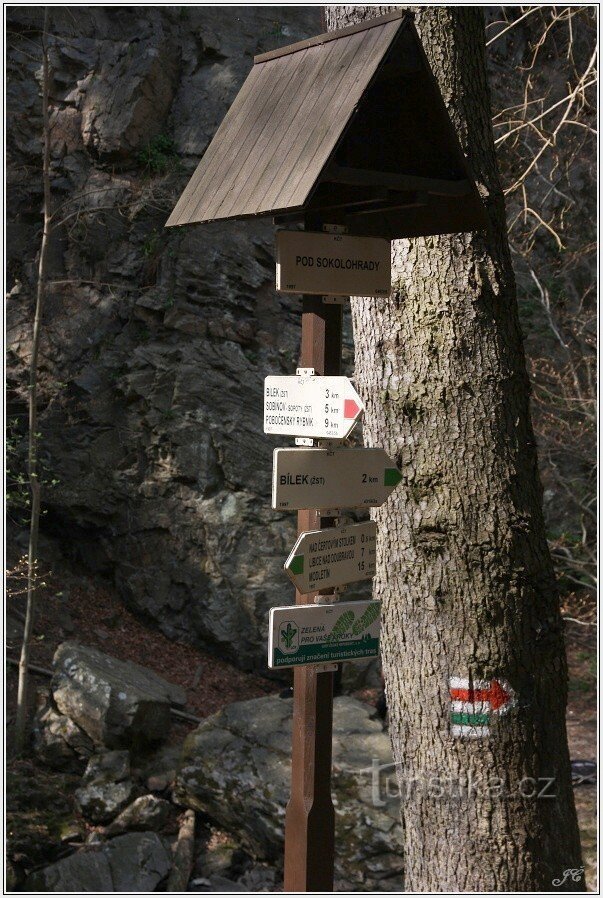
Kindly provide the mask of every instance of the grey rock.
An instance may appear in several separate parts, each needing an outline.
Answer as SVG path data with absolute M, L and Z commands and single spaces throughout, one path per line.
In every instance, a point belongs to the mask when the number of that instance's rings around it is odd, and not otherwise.
M 33 725 L 33 737 L 34 751 L 43 762 L 54 769 L 75 771 L 80 772 L 84 759 L 88 758 L 94 753 L 94 744 L 88 735 L 67 716 L 58 711 L 51 700 L 47 699 L 36 713 Z
M 102 158 L 117 161 L 124 161 L 143 149 L 146 143 L 159 134 L 173 96 L 178 59 L 174 47 L 164 40 L 156 46 L 146 40 L 139 45 L 136 53 L 131 53 L 131 42 L 115 43 L 106 46 L 102 63 L 87 84 L 81 105 L 81 126 L 83 142 L 87 149 Z
M 185 693 L 180 688 L 169 683 L 153 672 L 134 663 L 120 661 L 98 650 L 71 642 L 64 642 L 58 648 L 54 657 L 54 674 L 51 685 L 54 700 L 59 711 L 71 719 L 99 746 L 115 747 L 119 745 L 153 743 L 163 740 L 170 730 L 170 703 L 185 704 Z
M 185 741 L 173 793 L 175 802 L 207 814 L 229 832 L 236 833 L 255 857 L 278 861 L 282 855 L 285 807 L 289 798 L 292 702 L 270 696 L 233 704 L 204 721 Z M 334 700 L 333 748 L 333 790 L 336 818 L 336 875 L 338 887 L 353 891 L 397 890 L 402 888 L 401 831 L 399 820 L 399 801 L 385 794 L 383 776 L 393 774 L 390 742 L 379 721 L 371 719 L 375 709 L 349 697 L 341 697 Z
M 240 848 L 234 840 L 230 842 L 221 841 L 216 844 L 210 842 L 196 858 L 193 870 L 194 876 L 205 877 L 216 875 L 222 876 L 228 879 L 235 879 L 249 864 L 249 855 Z
M 138 798 L 121 812 L 117 818 L 105 830 L 106 837 L 112 837 L 128 830 L 145 831 L 149 830 L 160 831 L 166 823 L 170 813 L 171 806 L 168 801 L 151 795 L 146 795 Z
M 50 892 L 106 892 L 114 890 L 109 864 L 105 854 L 97 851 L 79 851 L 45 868 L 30 875 L 26 881 L 26 888 L 33 891 Z
M 242 887 L 247 890 L 252 892 L 265 891 L 275 891 L 275 886 L 279 878 L 277 870 L 273 867 L 256 865 L 245 872 L 239 881 Z
M 154 831 L 145 833 L 128 833 L 110 841 L 105 850 L 107 854 L 115 891 L 152 891 L 168 874 L 171 867 L 171 858 L 162 839 Z
M 189 891 L 202 892 L 242 892 L 249 891 L 245 885 L 218 875 L 212 875 L 208 877 L 197 877 L 192 880 L 189 886 Z
M 100 824 L 109 823 L 128 803 L 132 797 L 134 789 L 134 784 L 130 779 L 117 783 L 107 783 L 91 784 L 77 789 L 75 795 L 77 804 L 84 817 L 91 822 Z
M 26 889 L 34 891 L 76 892 L 139 892 L 152 891 L 168 874 L 171 864 L 169 854 L 160 838 L 154 833 L 128 833 L 95 850 L 79 851 L 29 876 L 26 882 Z
M 83 778 L 84 785 L 75 791 L 76 802 L 85 818 L 95 823 L 108 823 L 128 805 L 132 798 L 135 786 L 130 776 L 129 752 L 125 751 L 107 751 L 91 757 Z
M 130 764 L 130 756 L 127 750 L 103 751 L 93 755 L 89 760 L 83 778 L 84 783 L 97 785 L 114 782 L 119 782 L 130 778 L 131 773 Z

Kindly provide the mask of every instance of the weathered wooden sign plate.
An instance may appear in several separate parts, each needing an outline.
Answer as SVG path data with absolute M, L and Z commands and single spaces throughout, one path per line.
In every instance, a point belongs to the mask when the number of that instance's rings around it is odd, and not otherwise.
M 348 377 L 339 376 L 310 376 L 269 376 L 265 378 L 264 399 L 264 433 L 313 438 L 342 439 L 347 437 L 365 408 Z
M 276 239 L 277 260 L 276 267 L 276 290 L 282 292 L 307 294 L 348 295 L 384 297 L 391 294 L 391 246 L 389 241 L 379 238 L 292 231 L 278 231 Z
M 270 609 L 269 628 L 268 664 L 271 669 L 332 662 L 357 661 L 377 657 L 379 650 L 380 618 L 380 601 L 369 600 L 321 605 L 297 605 Z
M 331 509 L 381 506 L 399 482 L 402 476 L 395 463 L 382 448 L 341 448 L 332 449 L 312 448 L 274 449 L 273 471 L 272 507 L 276 509 Z
M 301 534 L 284 566 L 285 570 L 296 587 L 302 593 L 309 593 L 317 590 L 337 587 L 361 580 L 370 579 L 375 575 L 376 557 L 376 538 L 377 526 L 375 522 L 369 521 L 341 527 L 305 532 Z

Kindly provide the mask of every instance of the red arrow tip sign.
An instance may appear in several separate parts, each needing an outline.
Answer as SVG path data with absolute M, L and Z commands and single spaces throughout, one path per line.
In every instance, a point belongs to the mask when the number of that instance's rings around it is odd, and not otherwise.
M 512 700 L 512 693 L 506 689 L 498 680 L 495 679 L 491 681 L 489 692 L 489 699 L 492 710 L 495 711 L 504 706 Z
M 492 711 L 497 711 L 507 705 L 513 700 L 514 694 L 512 689 L 505 683 L 501 683 L 499 680 L 493 679 L 487 688 L 465 688 L 451 687 L 450 692 L 451 700 L 473 703 L 480 702 L 489 702 Z
M 351 399 L 344 399 L 344 419 L 355 419 L 361 410 L 361 407 L 357 404 L 355 400 Z

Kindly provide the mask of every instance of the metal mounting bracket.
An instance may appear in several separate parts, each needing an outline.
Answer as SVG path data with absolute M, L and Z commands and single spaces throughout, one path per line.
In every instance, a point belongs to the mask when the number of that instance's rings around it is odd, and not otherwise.
M 320 593 L 315 596 L 314 603 L 320 605 L 336 604 L 339 600 L 340 596 L 340 589 L 336 587 L 333 591 L 326 593 Z
M 323 295 L 322 300 L 323 304 L 327 304 L 344 305 L 349 298 L 350 297 L 345 296 L 335 295 Z
M 322 224 L 322 230 L 327 233 L 336 234 L 346 234 L 349 230 L 348 226 L 339 224 Z

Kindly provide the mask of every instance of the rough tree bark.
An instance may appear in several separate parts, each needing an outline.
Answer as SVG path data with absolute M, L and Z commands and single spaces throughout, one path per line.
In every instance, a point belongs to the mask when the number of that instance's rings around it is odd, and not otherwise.
M 496 166 L 485 65 L 483 14 L 477 7 L 414 7 L 417 29 L 487 206 L 489 231 L 395 242 L 395 288 L 390 301 L 352 299 L 358 385 L 366 406 L 365 444 L 383 446 L 399 463 L 404 479 L 391 500 L 374 514 L 379 526 L 378 572 L 374 595 L 383 601 L 382 655 L 392 740 L 402 800 L 406 888 L 413 891 L 584 890 L 583 877 L 563 874 L 582 865 L 573 797 L 565 723 L 566 662 L 556 583 L 545 536 L 527 377 L 506 228 L 504 204 Z M 450 678 L 508 681 L 517 701 L 508 713 L 490 715 L 489 734 L 478 739 L 452 735 Z M 337 29 L 396 7 L 326 7 L 327 27 Z

